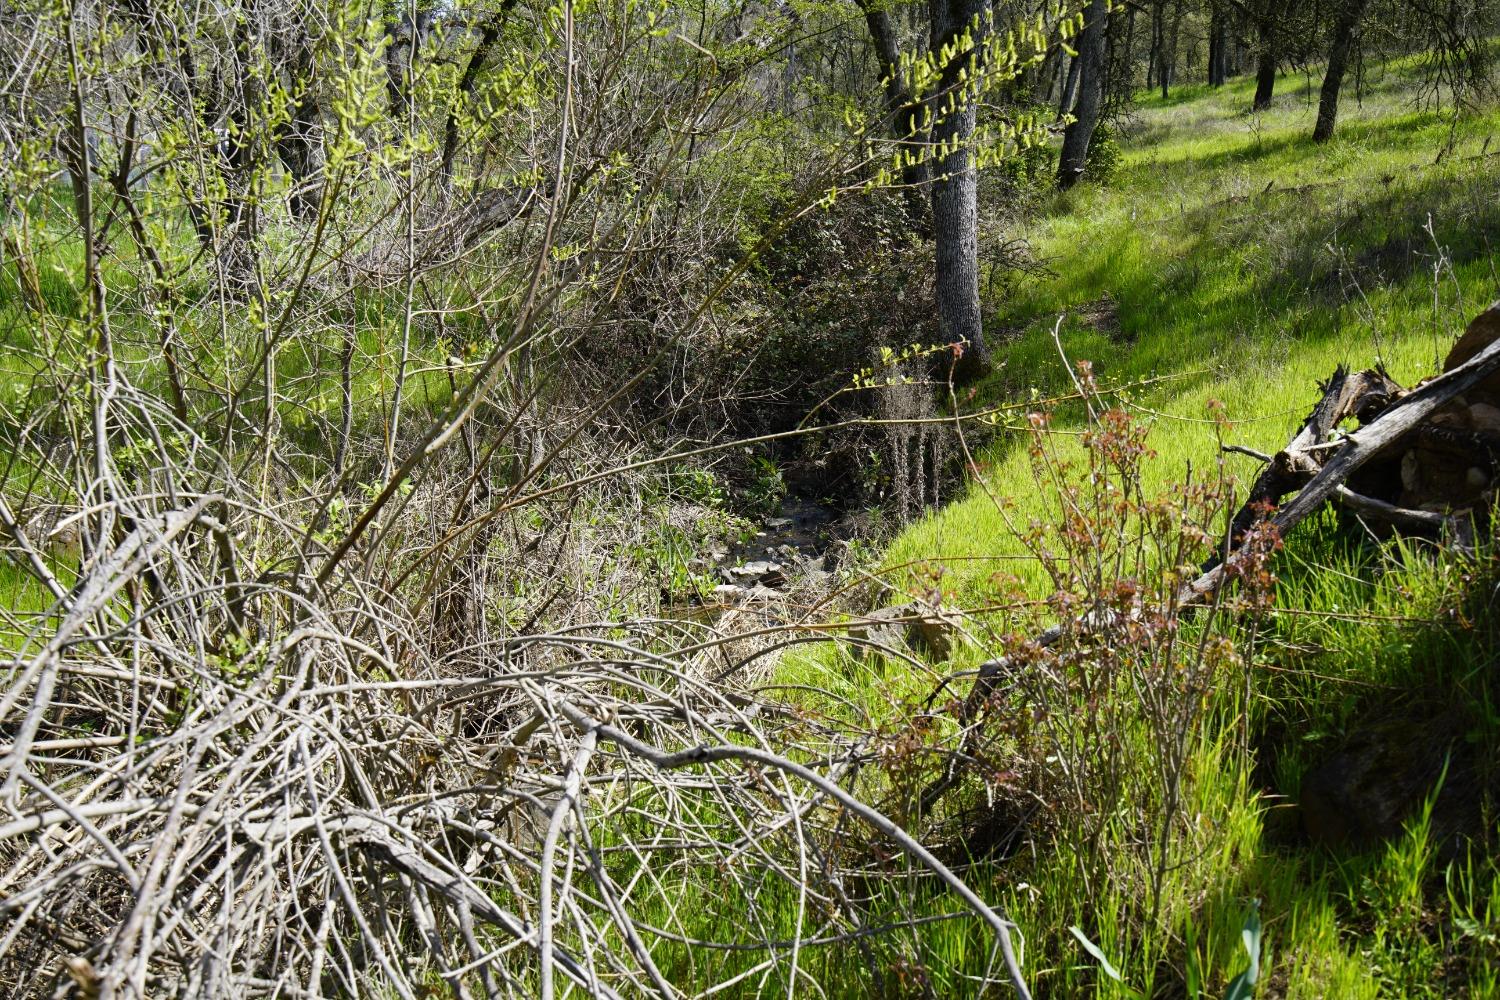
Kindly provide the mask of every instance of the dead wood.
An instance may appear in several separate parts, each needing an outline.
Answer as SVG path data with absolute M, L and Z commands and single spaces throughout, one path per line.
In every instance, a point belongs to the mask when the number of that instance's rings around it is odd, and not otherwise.
M 1396 527 L 1440 532 L 1455 526 L 1456 518 L 1452 515 L 1400 507 L 1378 499 L 1360 494 L 1340 485 L 1334 492 L 1334 500 L 1342 507 L 1362 516 L 1373 518 Z
M 1317 451 L 1346 419 L 1354 418 L 1366 423 L 1387 408 L 1401 388 L 1380 369 L 1363 371 L 1350 375 L 1341 365 L 1322 387 L 1322 396 L 1287 446 L 1275 455 L 1251 487 L 1248 499 L 1232 519 L 1229 531 L 1232 546 L 1237 547 L 1266 506 L 1275 504 L 1286 494 L 1310 481 L 1322 467 Z M 1205 573 L 1218 563 L 1217 556 L 1204 566 Z
M 1320 400 L 1286 447 L 1276 454 L 1252 486 L 1247 501 L 1232 517 L 1226 543 L 1227 559 L 1216 555 L 1205 562 L 1198 577 L 1178 590 L 1174 603 L 1179 610 L 1204 605 L 1215 597 L 1230 571 L 1250 556 L 1244 543 L 1247 531 L 1262 519 L 1281 537 L 1333 498 L 1366 516 L 1380 516 L 1394 523 L 1427 528 L 1440 527 L 1454 519 L 1437 513 L 1407 509 L 1350 490 L 1344 483 L 1358 470 L 1418 438 L 1430 417 L 1451 401 L 1500 374 L 1500 337 L 1494 337 L 1460 363 L 1406 393 L 1381 370 L 1369 370 L 1350 375 L 1341 365 L 1322 388 Z M 976 760 L 978 728 L 973 722 L 1015 665 L 1010 656 L 984 662 L 960 711 L 960 720 L 968 729 L 944 774 L 923 790 L 919 806 L 926 813 L 953 788 Z M 1045 649 L 1055 646 L 1065 634 L 1089 631 L 1097 616 L 1091 613 L 1051 626 L 1033 639 L 1032 646 Z M 1352 417 L 1363 425 L 1352 433 L 1340 430 L 1340 424 Z M 1294 497 L 1268 518 L 1267 511 L 1295 489 Z M 1480 317 L 1497 317 L 1498 303 Z

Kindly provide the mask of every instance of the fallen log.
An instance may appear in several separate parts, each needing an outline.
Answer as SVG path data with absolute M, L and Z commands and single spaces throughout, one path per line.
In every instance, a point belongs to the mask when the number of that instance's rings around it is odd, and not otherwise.
M 1448 401 L 1482 383 L 1500 370 L 1500 338 L 1496 338 L 1469 360 L 1418 387 L 1389 405 L 1371 422 L 1344 437 L 1343 444 L 1300 491 L 1270 519 L 1272 525 L 1283 535 L 1324 503 L 1356 471 L 1398 444 Z M 1211 572 L 1194 584 L 1195 589 L 1202 582 L 1206 594 L 1217 582 L 1204 582 Z
M 1388 502 L 1356 493 L 1342 485 L 1335 490 L 1333 498 L 1340 506 L 1361 515 L 1377 519 L 1391 525 L 1416 530 L 1439 532 L 1455 528 L 1459 521 L 1455 516 L 1436 512 L 1399 507 Z
M 1266 468 L 1253 483 L 1246 501 L 1233 518 L 1228 532 L 1232 547 L 1237 547 L 1266 505 L 1275 503 L 1288 493 L 1310 481 L 1322 467 L 1318 451 L 1345 420 L 1352 417 L 1366 423 L 1388 407 L 1401 388 L 1380 369 L 1362 371 L 1350 376 L 1341 365 L 1323 386 L 1320 400 L 1286 447 L 1270 458 Z M 1203 567 L 1205 572 L 1218 563 L 1216 556 Z
M 1199 576 L 1179 589 L 1174 599 L 1178 609 L 1191 609 L 1213 600 L 1231 571 L 1250 556 L 1243 540 L 1251 527 L 1264 520 L 1281 538 L 1330 500 L 1337 499 L 1364 513 L 1431 528 L 1454 519 L 1434 512 L 1407 509 L 1347 488 L 1349 478 L 1376 459 L 1387 457 L 1418 438 L 1426 422 L 1444 406 L 1471 389 L 1500 387 L 1500 305 L 1498 301 L 1475 320 L 1450 356 L 1444 372 L 1406 393 L 1381 370 L 1369 370 L 1350 376 L 1341 366 L 1323 387 L 1320 401 L 1287 446 L 1275 455 L 1252 486 L 1247 500 L 1231 520 L 1225 558 L 1216 555 L 1203 564 Z M 960 720 L 967 730 L 943 775 L 931 782 L 920 796 L 920 810 L 927 813 L 957 784 L 974 762 L 978 730 L 973 721 L 1014 665 L 1004 656 L 981 663 L 973 688 L 960 706 Z M 1067 622 L 1051 626 L 1033 639 L 1033 645 L 1045 649 L 1055 646 L 1067 633 L 1087 632 L 1097 618 L 1092 611 Z M 1357 430 L 1344 433 L 1338 426 L 1350 416 L 1363 422 Z M 1295 495 L 1268 518 L 1263 513 L 1295 489 Z
M 1441 531 L 1456 527 L 1457 519 L 1452 515 L 1429 511 L 1404 508 L 1380 499 L 1357 493 L 1345 486 L 1339 486 L 1334 494 L 1334 500 L 1343 508 L 1375 518 L 1385 523 L 1416 530 Z M 1233 445 L 1222 445 L 1221 451 L 1246 455 L 1266 464 L 1273 462 L 1274 457 L 1243 446 Z

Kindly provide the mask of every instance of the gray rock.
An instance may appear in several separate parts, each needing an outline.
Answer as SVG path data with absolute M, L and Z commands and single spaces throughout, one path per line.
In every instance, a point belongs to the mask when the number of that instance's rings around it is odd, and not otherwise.
M 810 562 L 805 564 L 801 576 L 802 586 L 812 590 L 820 590 L 831 585 L 836 575 L 823 570 L 820 562 Z
M 768 603 L 782 599 L 786 595 L 775 589 L 758 583 L 752 586 L 744 586 L 732 584 L 726 584 L 715 587 L 712 592 L 714 599 L 722 603 L 739 605 L 753 603 Z
M 907 627 L 905 623 L 891 620 L 891 615 L 876 611 L 849 625 L 847 636 L 857 644 L 856 653 L 862 657 L 881 652 L 876 647 L 898 652 L 906 650 Z M 888 612 L 896 609 L 881 609 Z
M 916 634 L 921 646 L 939 659 L 948 659 L 953 651 L 955 635 L 958 631 L 960 622 L 958 616 L 952 609 L 936 608 L 926 608 L 924 612 L 910 628 Z
M 728 571 L 734 579 L 741 580 L 752 579 L 761 584 L 772 586 L 778 585 L 785 582 L 786 576 L 785 571 L 779 563 L 767 560 L 760 560 L 730 568 Z
M 934 608 L 925 604 L 914 602 L 875 610 L 852 622 L 848 631 L 850 638 L 865 644 L 874 644 L 898 651 L 907 648 L 924 651 L 939 659 L 947 659 L 953 651 L 953 636 L 959 620 L 951 609 Z

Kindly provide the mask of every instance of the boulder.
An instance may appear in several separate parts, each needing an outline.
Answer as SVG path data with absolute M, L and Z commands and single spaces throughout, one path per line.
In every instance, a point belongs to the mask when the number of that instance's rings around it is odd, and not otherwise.
M 873 611 L 851 622 L 847 631 L 848 638 L 858 643 L 857 653 L 862 657 L 881 650 L 870 648 L 870 644 L 892 650 L 902 650 L 906 645 L 906 624 L 895 619 L 902 617 L 903 608 L 887 608 Z
M 1450 371 L 1471 359 L 1500 336 L 1500 301 L 1497 301 L 1472 320 L 1445 360 L 1443 371 Z M 1469 401 L 1500 406 L 1500 372 L 1485 380 L 1469 393 Z
M 932 607 L 923 603 L 913 602 L 871 611 L 851 624 L 847 632 L 851 639 L 896 650 L 907 648 L 923 651 L 938 659 L 947 659 L 953 651 L 953 637 L 960 619 L 952 609 Z
M 1432 415 L 1412 436 L 1411 448 L 1401 457 L 1401 506 L 1417 509 L 1455 511 L 1482 505 L 1500 467 L 1500 433 L 1493 429 L 1500 420 L 1500 410 L 1490 404 L 1471 402 L 1469 397 L 1457 397 Z
M 917 644 L 939 659 L 948 659 L 954 648 L 954 637 L 960 627 L 960 619 L 957 613 L 952 609 L 928 607 L 909 627 L 909 634 L 915 633 Z
M 1365 724 L 1350 733 L 1340 746 L 1303 775 L 1299 802 L 1303 826 L 1311 841 L 1327 846 L 1361 849 L 1401 836 L 1408 820 L 1418 815 L 1428 797 L 1438 790 L 1434 807 L 1432 837 L 1443 854 L 1476 825 L 1480 795 L 1475 787 L 1475 770 L 1463 739 L 1463 721 L 1446 715 L 1438 718 L 1401 718 Z
M 1416 431 L 1400 465 L 1401 487 L 1399 505 L 1411 508 L 1446 512 L 1484 506 L 1500 472 L 1500 374 L 1496 374 L 1443 405 Z M 1500 302 L 1496 302 L 1472 321 L 1450 351 L 1444 363 L 1445 373 L 1465 363 L 1500 337 Z

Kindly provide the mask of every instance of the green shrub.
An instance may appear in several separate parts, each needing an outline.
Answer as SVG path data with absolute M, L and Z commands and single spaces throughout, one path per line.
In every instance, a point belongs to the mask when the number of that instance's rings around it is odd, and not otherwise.
M 1110 123 L 1102 122 L 1095 129 L 1086 155 L 1084 176 L 1100 186 L 1107 186 L 1115 176 L 1122 162 L 1123 156 L 1116 129 Z

